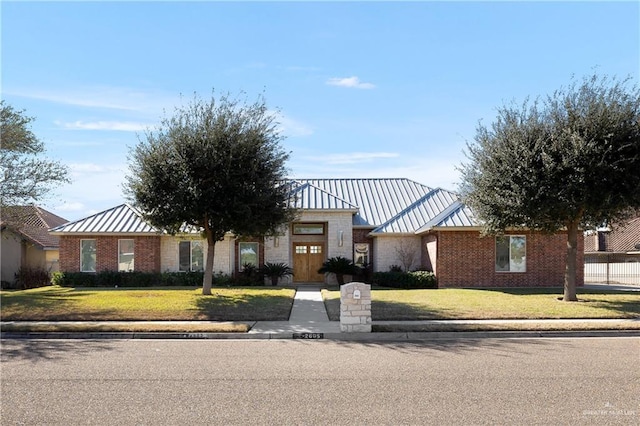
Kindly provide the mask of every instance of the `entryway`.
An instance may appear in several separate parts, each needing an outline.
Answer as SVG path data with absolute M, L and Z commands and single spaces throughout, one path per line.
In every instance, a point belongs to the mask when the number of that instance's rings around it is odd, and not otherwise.
M 324 251 L 324 243 L 303 243 L 295 242 L 293 245 L 293 268 L 294 272 L 293 277 L 294 282 L 324 282 L 324 274 L 320 274 L 316 271 L 321 268 L 325 258 Z

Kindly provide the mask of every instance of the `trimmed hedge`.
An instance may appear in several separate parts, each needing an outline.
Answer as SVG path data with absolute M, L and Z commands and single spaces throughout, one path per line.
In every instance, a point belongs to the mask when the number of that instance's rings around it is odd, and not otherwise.
M 377 272 L 373 273 L 372 284 L 387 287 L 405 289 L 433 289 L 437 288 L 437 281 L 435 276 L 432 272 L 424 271 L 415 271 L 411 272 Z
M 177 287 L 197 287 L 202 286 L 204 272 L 171 272 L 159 273 L 131 272 L 101 271 L 96 273 L 68 272 L 54 272 L 52 279 L 52 284 L 65 287 L 152 287 L 156 286 Z M 218 287 L 235 285 L 235 281 L 230 277 L 222 274 L 218 274 L 213 276 L 213 285 Z

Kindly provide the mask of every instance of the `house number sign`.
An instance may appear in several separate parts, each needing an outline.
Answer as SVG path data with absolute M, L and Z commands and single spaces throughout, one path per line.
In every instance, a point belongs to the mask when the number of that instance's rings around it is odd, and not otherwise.
M 324 333 L 312 333 L 307 332 L 303 333 L 294 333 L 293 336 L 294 339 L 323 339 L 324 337 Z

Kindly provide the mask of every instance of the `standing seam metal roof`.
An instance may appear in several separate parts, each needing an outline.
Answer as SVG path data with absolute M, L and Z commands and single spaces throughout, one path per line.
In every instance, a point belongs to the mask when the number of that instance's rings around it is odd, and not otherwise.
M 156 234 L 161 232 L 146 222 L 138 211 L 128 204 L 122 204 L 112 208 L 95 214 L 91 216 L 56 227 L 49 231 L 53 233 L 85 233 L 89 234 L 106 233 L 135 233 Z
M 424 232 L 434 227 L 455 227 L 478 226 L 470 209 L 461 203 L 455 193 L 438 188 L 434 189 L 410 180 L 401 178 L 379 179 L 298 179 L 288 181 L 297 208 L 311 210 L 354 210 L 353 225 L 374 228 L 373 234 Z M 50 230 L 53 234 L 72 233 L 88 234 L 119 233 L 157 234 L 163 232 L 145 221 L 141 213 L 127 203 L 112 208 L 85 218 L 56 227 Z M 181 231 L 187 233 L 200 232 L 193 227 L 184 226 Z
M 375 227 L 383 224 L 397 215 L 418 199 L 428 194 L 432 189 L 426 186 L 410 180 L 401 178 L 376 179 L 296 179 L 301 183 L 309 183 L 359 208 L 359 210 L 354 217 L 353 226 L 368 226 Z

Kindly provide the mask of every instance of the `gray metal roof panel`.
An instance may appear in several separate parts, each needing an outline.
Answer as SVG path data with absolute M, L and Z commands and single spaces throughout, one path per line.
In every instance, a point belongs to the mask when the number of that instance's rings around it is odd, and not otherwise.
M 439 215 L 423 225 L 416 233 L 422 233 L 434 228 L 447 228 L 470 227 L 477 227 L 482 225 L 480 223 L 476 218 L 471 209 L 458 200 Z
M 437 188 L 417 200 L 400 213 L 371 232 L 375 233 L 413 233 L 437 217 L 444 211 L 450 208 L 451 205 L 457 202 L 457 198 L 454 193 L 438 188 Z
M 351 203 L 308 182 L 300 183 L 292 190 L 292 196 L 295 200 L 294 206 L 299 209 L 318 210 L 357 210 L 359 207 Z
M 89 234 L 108 233 L 160 233 L 157 229 L 146 222 L 137 210 L 127 204 L 120 205 L 79 220 L 66 223 L 50 230 L 50 232 L 57 233 L 85 233 Z
M 431 190 L 428 186 L 403 178 L 376 179 L 372 178 L 360 179 L 296 179 L 301 183 L 309 183 L 359 208 L 359 210 L 354 217 L 353 226 L 367 226 L 376 227 L 386 222 L 404 210 L 416 200 L 428 194 Z

